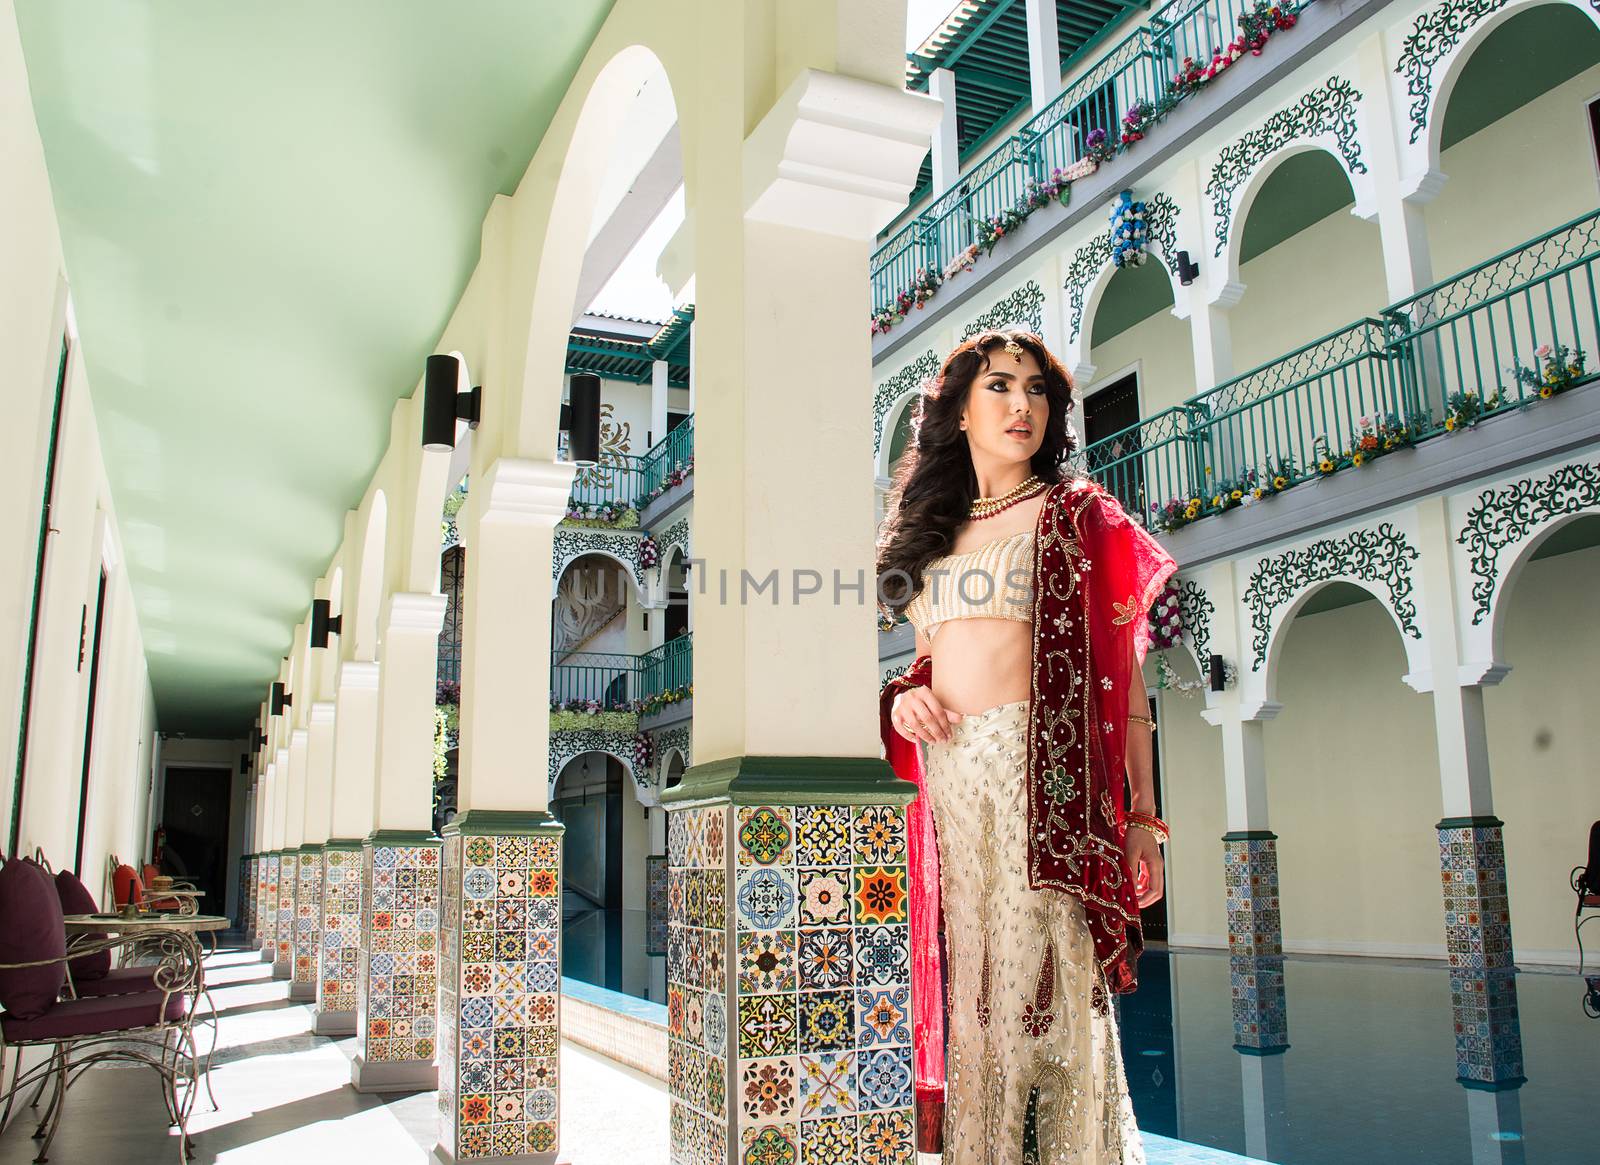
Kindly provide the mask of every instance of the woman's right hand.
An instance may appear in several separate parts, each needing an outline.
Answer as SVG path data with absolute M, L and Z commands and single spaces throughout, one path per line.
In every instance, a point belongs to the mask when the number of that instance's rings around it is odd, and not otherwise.
M 947 743 L 951 737 L 951 725 L 963 719 L 963 714 L 945 709 L 927 686 L 916 686 L 896 695 L 891 708 L 890 719 L 894 728 L 906 739 L 928 743 Z

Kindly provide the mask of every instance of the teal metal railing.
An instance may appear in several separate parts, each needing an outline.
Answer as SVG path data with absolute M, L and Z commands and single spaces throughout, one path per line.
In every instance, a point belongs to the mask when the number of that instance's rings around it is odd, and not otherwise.
M 552 662 L 550 686 L 552 701 L 596 701 L 606 708 L 625 705 L 638 697 L 640 668 L 638 655 L 620 653 L 582 652 L 563 656 L 559 662 Z
M 672 471 L 686 466 L 693 454 L 693 419 L 692 415 L 643 455 L 614 454 L 611 461 L 576 471 L 569 497 L 569 505 L 574 509 L 592 509 L 606 504 L 639 507 L 643 498 L 659 489 Z
M 685 633 L 665 642 L 660 646 L 637 657 L 639 662 L 639 698 L 644 699 L 688 683 L 692 680 L 692 634 Z
M 1281 472 L 1285 487 L 1318 475 L 1320 458 L 1353 450 L 1363 429 L 1383 437 L 1402 431 L 1405 445 L 1433 439 L 1457 424 L 1524 406 L 1548 392 L 1595 380 L 1592 360 L 1600 341 L 1600 212 L 1595 210 L 1362 319 L 1087 446 L 1076 463 L 1118 497 L 1124 508 L 1147 517 L 1173 499 L 1206 501 L 1251 470 L 1264 485 Z
M 553 657 L 551 669 L 551 696 L 554 701 L 595 701 L 607 708 L 628 705 L 690 682 L 692 678 L 692 634 L 683 634 L 643 654 L 582 652 Z
M 1192 94 L 1171 89 L 1185 56 L 1203 64 L 1238 35 L 1243 8 L 1254 8 L 1253 0 L 1168 0 L 1143 24 L 1104 51 L 1055 98 L 969 169 L 923 211 L 887 238 L 875 251 L 870 266 L 873 311 L 893 307 L 899 294 L 915 282 L 920 269 L 940 271 L 978 238 L 978 224 L 1000 216 L 1025 201 L 1030 180 L 1044 180 L 1054 169 L 1067 167 L 1084 155 L 1088 136 L 1098 129 L 1106 135 L 1105 145 L 1113 154 L 1122 152 L 1123 121 L 1136 104 L 1163 115 Z

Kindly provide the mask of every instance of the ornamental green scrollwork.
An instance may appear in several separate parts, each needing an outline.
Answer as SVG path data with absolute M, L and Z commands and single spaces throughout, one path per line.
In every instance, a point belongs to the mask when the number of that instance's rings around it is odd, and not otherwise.
M 1209 653 L 1210 620 L 1215 611 L 1215 606 L 1200 586 L 1191 580 L 1181 579 L 1179 585 L 1179 611 L 1183 629 L 1188 632 L 1198 661 L 1204 670 Z
M 928 350 L 879 385 L 873 398 L 874 454 L 875 459 L 881 450 L 887 416 L 894 403 L 910 392 L 918 388 L 927 380 L 937 375 L 940 368 L 940 361 L 936 351 Z
M 1251 614 L 1253 659 L 1252 671 L 1259 671 L 1266 658 L 1276 612 L 1313 583 L 1342 578 L 1354 578 L 1383 587 L 1387 591 L 1391 608 L 1404 633 L 1415 639 L 1421 639 L 1410 569 L 1420 554 L 1403 533 L 1386 521 L 1373 530 L 1355 530 L 1341 538 L 1319 539 L 1303 549 L 1295 549 L 1259 560 L 1242 597 Z
M 1407 94 L 1411 101 L 1409 112 L 1412 126 L 1408 142 L 1414 145 L 1426 126 L 1433 85 L 1432 70 L 1459 42 L 1463 34 L 1486 16 L 1506 6 L 1511 0 L 1445 0 L 1445 2 L 1420 14 L 1405 38 L 1394 72 L 1407 78 Z
M 1076 339 L 1081 332 L 1084 310 L 1084 302 L 1088 287 L 1111 260 L 1110 232 L 1101 232 L 1074 253 L 1063 287 L 1068 293 L 1070 309 L 1069 339 Z M 1149 240 L 1159 248 L 1161 258 L 1170 274 L 1176 260 L 1176 227 L 1178 208 L 1173 199 L 1165 193 L 1157 193 L 1146 201 L 1146 230 Z
M 688 723 L 678 725 L 654 734 L 656 755 L 659 759 L 659 770 L 655 777 L 658 789 L 664 789 L 668 778 L 669 754 L 672 750 L 676 750 L 681 754 L 686 767 L 692 763 L 691 740 L 691 729 Z
M 1475 602 L 1472 625 L 1479 625 L 1490 613 L 1499 578 L 1499 559 L 1501 552 L 1522 542 L 1551 519 L 1600 508 L 1600 464 L 1568 464 L 1539 479 L 1523 479 L 1504 487 L 1482 491 L 1470 509 L 1455 542 L 1468 548 L 1474 581 L 1471 594 Z
M 1221 151 L 1204 192 L 1212 201 L 1215 243 L 1214 256 L 1221 256 L 1226 245 L 1231 224 L 1233 195 L 1264 159 L 1285 144 L 1332 133 L 1338 152 L 1350 173 L 1367 173 L 1357 138 L 1356 107 L 1362 96 L 1352 83 L 1335 75 L 1318 87 L 1302 95 L 1294 104 L 1283 108 Z
M 659 551 L 659 562 L 664 564 L 668 561 L 671 551 L 675 548 L 681 549 L 686 559 L 690 553 L 689 540 L 689 522 L 687 516 L 679 518 L 661 534 L 657 540 Z
M 639 549 L 643 531 L 636 529 L 609 531 L 596 528 L 566 528 L 557 526 L 554 534 L 552 554 L 552 578 L 558 581 L 564 569 L 584 553 L 599 553 L 625 564 L 640 595 L 645 589 Z
M 1020 325 L 1038 335 L 1042 332 L 1043 290 L 1035 280 L 1029 280 L 965 326 L 961 337 L 962 343 L 985 330 Z

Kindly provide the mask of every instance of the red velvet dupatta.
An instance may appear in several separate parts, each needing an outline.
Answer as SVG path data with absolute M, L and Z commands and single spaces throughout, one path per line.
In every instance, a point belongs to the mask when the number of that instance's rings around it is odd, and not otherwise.
M 1027 756 L 1029 875 L 1031 888 L 1060 890 L 1083 901 L 1098 960 L 1112 992 L 1134 991 L 1142 939 L 1134 881 L 1123 854 L 1126 720 L 1132 666 L 1143 661 L 1149 644 L 1147 612 L 1177 567 L 1171 556 L 1096 483 L 1078 479 L 1050 486 L 1035 529 L 1032 667 Z M 933 817 L 926 798 L 919 795 L 908 808 L 915 1071 L 920 1109 L 942 1100 L 944 1088 L 944 974 L 940 947 L 939 862 Z M 922 656 L 880 691 L 880 726 L 886 757 L 898 776 L 923 788 L 920 745 L 899 735 L 888 719 L 895 695 L 911 687 L 932 684 L 932 657 Z

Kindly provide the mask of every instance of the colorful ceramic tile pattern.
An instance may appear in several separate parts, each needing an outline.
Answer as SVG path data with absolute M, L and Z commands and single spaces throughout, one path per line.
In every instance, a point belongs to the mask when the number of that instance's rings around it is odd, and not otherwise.
M 258 929 L 261 949 L 264 955 L 276 953 L 276 930 L 278 887 L 281 866 L 280 855 L 275 852 L 265 856 L 263 864 L 263 876 L 260 882 L 261 897 L 258 907 Z
M 794 1103 L 793 1065 L 774 1062 L 764 1074 L 756 1067 L 734 1083 L 735 1097 L 728 1096 L 730 1046 L 744 1040 L 741 1015 L 728 1012 L 728 980 L 740 978 L 777 984 L 785 977 L 781 945 L 765 951 L 747 951 L 731 976 L 727 969 L 728 831 L 726 807 L 672 810 L 668 826 L 667 946 L 668 966 L 668 1068 L 670 1096 L 671 1160 L 677 1165 L 726 1165 L 732 1110 L 781 1112 Z M 782 848 L 775 820 L 751 828 L 752 843 L 767 848 Z M 788 952 L 791 981 L 793 949 Z
M 446 923 L 442 935 L 440 1086 L 441 1141 L 457 1160 L 547 1153 L 556 1147 L 558 1123 L 560 892 L 561 847 L 559 826 L 542 832 L 489 835 L 455 833 L 452 825 L 444 843 Z
M 646 860 L 646 955 L 651 956 L 665 956 L 667 949 L 668 907 L 668 866 L 666 855 L 647 855 Z
M 1282 956 L 1282 928 L 1275 836 L 1268 834 L 1224 837 L 1226 898 L 1229 933 L 1230 955 L 1256 957 Z
M 297 866 L 298 887 L 294 939 L 294 962 L 292 982 L 314 988 L 318 978 L 318 956 L 321 935 L 323 904 L 322 899 L 323 855 L 320 851 L 308 852 L 303 850 L 299 856 Z
M 1440 824 L 1439 832 L 1446 943 L 1451 980 L 1459 1079 L 1480 1084 L 1505 1084 L 1523 1079 L 1523 1069 L 1502 824 L 1493 818 Z
M 241 898 L 239 924 L 247 936 L 253 934 L 255 927 L 255 906 L 258 878 L 258 858 L 252 854 L 243 859 L 240 885 L 243 889 Z
M 293 941 L 296 922 L 296 898 L 298 878 L 298 851 L 285 853 L 280 857 L 274 974 L 280 978 L 293 970 Z
M 722 1165 L 730 1142 L 741 1165 L 909 1165 L 913 1159 L 908 903 L 904 813 L 898 806 L 739 806 L 678 810 L 669 818 L 669 1084 L 672 1095 L 672 1159 L 675 1165 Z M 706 1052 L 707 1002 L 720 994 L 707 983 L 708 952 L 727 949 L 735 960 L 728 994 L 727 1046 L 732 1066 Z M 733 874 L 732 935 L 723 935 L 709 907 L 713 874 Z M 735 1093 L 731 1106 L 707 1106 L 707 1079 L 727 1077 Z M 730 837 L 733 854 L 721 853 L 722 835 Z M 714 828 L 718 845 L 706 845 Z
M 1232 954 L 1230 958 L 1230 983 L 1236 1047 L 1255 1049 L 1283 1048 L 1288 1046 L 1287 1014 L 1283 957 L 1279 955 L 1256 956 Z
M 431 1061 L 436 1053 L 439 977 L 440 848 L 438 844 L 367 844 L 363 847 L 363 929 L 358 980 L 357 1023 L 364 1058 L 369 1061 Z
M 355 1011 L 358 986 L 362 916 L 362 853 L 355 849 L 329 849 L 324 851 L 324 878 L 323 911 L 318 978 L 318 1011 L 323 1014 Z

